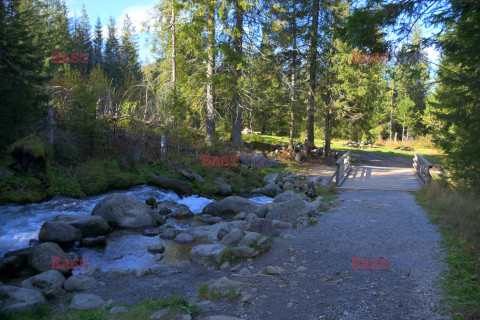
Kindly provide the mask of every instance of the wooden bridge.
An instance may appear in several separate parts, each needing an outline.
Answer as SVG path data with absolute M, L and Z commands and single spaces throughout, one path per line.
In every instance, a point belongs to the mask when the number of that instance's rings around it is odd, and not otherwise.
M 346 152 L 336 163 L 337 169 L 331 180 L 332 183 L 336 184 L 338 188 L 343 189 L 370 190 L 399 191 L 418 191 L 422 185 L 431 181 L 430 169 L 432 165 L 420 155 L 416 152 L 413 161 L 413 168 L 382 167 L 370 166 L 360 166 L 352 167 L 350 164 L 350 152 Z

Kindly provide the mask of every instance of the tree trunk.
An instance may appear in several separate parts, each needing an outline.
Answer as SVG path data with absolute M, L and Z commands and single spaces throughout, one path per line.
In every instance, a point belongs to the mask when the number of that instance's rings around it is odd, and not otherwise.
M 237 66 L 236 77 L 234 84 L 235 90 L 235 95 L 233 99 L 232 130 L 230 139 L 234 146 L 239 147 L 243 147 L 244 145 L 241 132 L 242 128 L 242 101 L 239 88 L 239 81 L 242 76 L 242 70 L 240 66 Z M 243 42 L 243 9 L 237 1 L 235 4 L 235 17 L 236 23 L 234 36 L 233 41 L 233 48 L 239 61 L 243 54 L 242 46 Z
M 324 155 L 327 156 L 330 154 L 331 146 L 331 141 L 333 122 L 333 116 L 329 109 L 327 109 L 327 111 L 325 115 L 324 136 L 324 142 L 323 146 L 324 150 Z
M 312 17 L 313 15 L 312 24 L 310 29 L 311 43 L 310 41 L 309 68 L 309 88 L 308 95 L 307 118 L 307 139 L 309 147 L 314 145 L 314 120 L 315 98 L 316 81 L 317 61 L 318 28 L 319 12 L 319 0 L 313 0 L 312 11 Z
M 47 134 L 47 137 L 48 143 L 52 151 L 54 148 L 54 104 L 49 101 L 51 100 L 47 100 L 48 112 Z
M 293 30 L 292 39 L 293 43 L 292 58 L 292 64 L 291 87 L 291 93 L 290 116 L 290 131 L 289 135 L 290 141 L 290 149 L 293 150 L 294 146 L 294 137 L 295 113 L 294 113 L 296 105 L 296 92 L 297 70 L 297 51 L 296 28 L 296 11 L 294 6 L 293 17 Z M 295 7 L 295 2 L 294 5 Z
M 212 146 L 214 139 L 215 128 L 214 109 L 214 96 L 213 77 L 215 66 L 215 9 L 209 6 L 207 19 L 208 37 L 208 54 L 207 77 L 207 109 L 206 132 L 206 139 L 207 145 Z
M 172 68 L 171 72 L 171 77 L 172 85 L 175 86 L 176 80 L 176 18 L 174 6 L 174 1 L 172 0 L 171 17 L 171 32 L 172 30 L 171 39 L 171 48 L 172 52 L 171 61 Z
M 391 101 L 391 106 L 390 123 L 390 131 L 389 140 L 392 141 L 393 122 L 393 95 L 394 91 L 393 86 L 393 82 L 392 84 Z

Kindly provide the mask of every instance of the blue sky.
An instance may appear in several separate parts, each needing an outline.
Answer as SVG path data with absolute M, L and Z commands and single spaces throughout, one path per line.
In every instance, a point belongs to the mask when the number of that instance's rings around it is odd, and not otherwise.
M 111 16 L 115 19 L 117 26 L 117 32 L 120 32 L 120 27 L 123 23 L 123 19 L 127 13 L 132 21 L 138 34 L 141 30 L 142 21 L 147 19 L 147 11 L 151 10 L 158 1 L 148 0 L 137 0 L 133 1 L 129 0 L 67 0 L 66 2 L 69 9 L 69 17 L 80 16 L 83 4 L 84 4 L 92 27 L 96 24 L 97 18 L 99 16 L 102 22 L 104 40 L 107 34 L 106 29 L 110 16 Z M 138 40 L 138 46 L 140 57 L 142 64 L 153 61 L 152 55 L 150 52 L 150 48 L 145 44 L 146 36 L 144 35 L 139 35 Z

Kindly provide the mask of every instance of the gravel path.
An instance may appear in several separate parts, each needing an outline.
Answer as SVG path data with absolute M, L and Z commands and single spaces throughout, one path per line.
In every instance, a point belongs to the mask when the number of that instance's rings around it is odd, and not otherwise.
M 438 281 L 440 274 L 446 267 L 441 261 L 440 235 L 435 226 L 430 224 L 426 215 L 415 202 L 413 196 L 404 192 L 345 191 L 334 203 L 334 207 L 320 217 L 319 225 L 301 230 L 287 230 L 295 239 L 276 239 L 273 247 L 260 258 L 244 265 L 252 267 L 254 272 L 259 272 L 269 265 L 282 267 L 287 271 L 279 276 L 248 276 L 254 283 L 251 301 L 243 305 L 216 305 L 214 310 L 249 319 L 449 319 L 441 314 L 439 301 L 441 292 Z M 381 258 L 389 259 L 388 269 L 384 270 L 352 270 L 352 257 L 360 257 L 368 259 Z
M 236 271 L 210 269 L 188 264 L 183 268 L 166 269 L 140 278 L 130 275 L 111 280 L 100 274 L 95 277 L 104 284 L 88 291 L 119 303 L 135 304 L 142 300 L 168 297 L 177 292 L 183 297 L 188 297 L 202 309 L 202 316 L 223 314 L 252 320 L 313 319 L 450 319 L 441 315 L 439 280 L 441 271 L 446 268 L 440 246 L 440 235 L 435 226 L 430 224 L 425 213 L 415 202 L 413 196 L 405 192 L 373 191 L 345 191 L 332 204 L 331 208 L 320 217 L 318 225 L 302 229 L 282 230 L 282 235 L 289 234 L 284 238 L 275 238 L 272 248 L 260 257 L 249 262 L 243 262 Z M 218 279 L 227 275 L 233 280 L 244 282 L 251 297 L 247 302 L 238 301 L 231 303 L 216 300 L 204 302 L 197 298 L 199 286 L 211 279 Z M 352 256 L 368 259 L 390 259 L 385 270 L 368 269 L 362 270 L 352 270 Z M 267 266 L 279 266 L 286 270 L 280 275 L 273 276 L 262 274 Z M 237 271 L 245 267 L 252 271 L 252 275 L 240 276 Z

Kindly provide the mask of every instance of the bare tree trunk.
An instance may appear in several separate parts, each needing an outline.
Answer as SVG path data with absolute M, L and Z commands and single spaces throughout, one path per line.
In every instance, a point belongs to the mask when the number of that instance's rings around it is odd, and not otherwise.
M 393 83 L 392 81 L 392 85 L 391 100 L 391 106 L 390 123 L 390 131 L 389 140 L 392 141 L 393 122 L 393 96 L 394 92 Z
M 239 80 L 242 76 L 242 69 L 239 67 L 237 67 L 237 74 L 234 85 L 236 93 L 233 99 L 232 128 L 231 135 L 230 139 L 234 146 L 239 147 L 243 147 L 244 145 L 241 132 L 242 128 L 242 101 L 238 86 L 239 86 Z M 233 40 L 233 48 L 238 58 L 242 57 L 243 53 L 242 47 L 243 41 L 243 8 L 239 4 L 237 0 L 235 3 L 235 13 L 236 27 L 235 34 Z
M 166 159 L 167 155 L 167 133 L 165 132 L 161 137 L 161 157 L 162 159 Z
M 324 150 L 324 155 L 327 156 L 330 154 L 331 146 L 331 141 L 333 122 L 333 116 L 331 112 L 330 113 L 330 108 L 328 108 L 326 113 L 325 114 L 324 136 L 324 142 L 323 146 Z
M 207 15 L 208 41 L 208 53 L 207 76 L 207 109 L 206 132 L 206 139 L 207 145 L 212 146 L 214 139 L 215 128 L 214 109 L 214 88 L 212 83 L 215 66 L 215 11 L 214 7 L 209 7 Z
M 312 13 L 313 17 L 310 32 L 311 40 L 310 44 L 309 67 L 309 87 L 308 96 L 307 119 L 307 139 L 309 147 L 314 145 L 314 120 L 315 98 L 316 81 L 317 61 L 318 28 L 319 12 L 319 0 L 313 0 Z
M 171 39 L 171 47 L 172 53 L 171 60 L 172 70 L 171 79 L 173 86 L 175 86 L 176 80 L 176 16 L 174 8 L 174 1 L 172 0 L 171 17 L 171 32 L 172 30 Z
M 297 50 L 296 27 L 296 17 L 295 19 L 296 11 L 294 7 L 293 16 L 293 30 L 292 39 L 293 43 L 292 58 L 292 64 L 291 87 L 291 93 L 290 116 L 290 131 L 289 135 L 290 141 L 290 149 L 294 151 L 294 137 L 295 113 L 294 113 L 296 105 L 296 93 L 297 71 Z M 297 4 L 294 1 L 294 6 Z
M 47 137 L 48 143 L 51 149 L 52 151 L 54 147 L 54 107 L 53 103 L 50 102 L 50 99 L 47 100 L 48 113 L 47 132 Z

